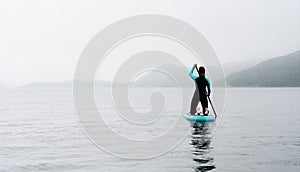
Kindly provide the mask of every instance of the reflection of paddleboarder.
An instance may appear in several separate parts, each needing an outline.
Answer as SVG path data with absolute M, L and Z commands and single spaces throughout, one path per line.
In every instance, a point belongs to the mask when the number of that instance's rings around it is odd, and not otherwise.
M 192 145 L 193 146 L 192 151 L 193 157 L 193 161 L 197 163 L 196 164 L 195 171 L 210 171 L 214 169 L 216 169 L 216 167 L 214 164 L 214 158 L 209 155 L 210 151 L 214 148 L 210 146 L 211 142 L 211 137 L 210 137 L 212 130 L 212 128 L 208 126 L 198 125 L 193 125 L 193 130 L 192 132 L 190 145 Z
M 208 107 L 208 103 L 207 96 L 209 96 L 211 92 L 209 79 L 205 77 L 205 69 L 203 66 L 199 67 L 199 70 L 197 70 L 199 75 L 200 76 L 193 75 L 193 73 L 195 69 L 197 66 L 197 64 L 194 64 L 189 73 L 190 77 L 196 82 L 197 86 L 192 99 L 191 104 L 190 112 L 192 115 L 196 113 L 196 108 L 200 100 L 202 107 L 202 112 L 203 112 L 205 116 L 207 116 L 209 112 Z M 206 88 L 207 86 L 207 90 L 206 92 Z

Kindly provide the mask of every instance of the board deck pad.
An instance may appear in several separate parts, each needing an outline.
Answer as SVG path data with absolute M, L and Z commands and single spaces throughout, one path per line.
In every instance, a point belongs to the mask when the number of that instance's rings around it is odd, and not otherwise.
M 186 120 L 193 122 L 210 122 L 215 121 L 215 117 L 210 115 L 206 116 L 202 115 L 191 115 L 190 113 L 186 113 L 183 115 Z

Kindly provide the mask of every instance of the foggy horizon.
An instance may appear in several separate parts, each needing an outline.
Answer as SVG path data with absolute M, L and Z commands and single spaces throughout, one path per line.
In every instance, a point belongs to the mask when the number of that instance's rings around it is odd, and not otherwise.
M 0 33 L 1 37 L 0 44 L 2 51 L 0 51 L 0 83 L 11 87 L 15 87 L 37 81 L 48 82 L 55 82 L 73 79 L 75 67 L 81 53 L 88 42 L 93 36 L 105 27 L 116 21 L 128 17 L 143 14 L 159 14 L 172 16 L 185 21 L 200 31 L 210 43 L 216 52 L 222 64 L 254 62 L 260 62 L 271 58 L 289 54 L 300 49 L 300 2 L 296 0 L 286 1 L 282 0 L 276 1 L 236 1 L 216 2 L 192 1 L 188 2 L 180 1 L 153 1 L 149 2 L 139 1 L 116 2 L 94 1 L 85 2 L 81 1 L 46 1 L 42 2 L 33 0 L 31 1 L 4 1 L 0 2 L 1 13 L 0 18 L 2 22 Z M 108 80 L 109 76 L 104 76 L 104 80 Z M 107 63 L 113 65 L 116 61 Z M 196 62 L 190 60 L 190 65 Z

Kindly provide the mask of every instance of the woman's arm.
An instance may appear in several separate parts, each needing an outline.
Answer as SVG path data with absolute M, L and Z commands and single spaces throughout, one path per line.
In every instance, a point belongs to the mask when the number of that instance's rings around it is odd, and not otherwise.
M 193 74 L 193 73 L 195 69 L 195 66 L 193 66 L 190 71 L 189 74 L 190 77 L 194 80 L 198 78 L 199 77 Z

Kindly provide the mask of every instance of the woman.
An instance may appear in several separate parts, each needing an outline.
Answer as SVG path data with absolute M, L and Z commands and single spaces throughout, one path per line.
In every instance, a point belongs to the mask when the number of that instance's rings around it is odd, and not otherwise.
M 192 68 L 189 73 L 190 77 L 196 82 L 197 86 L 192 99 L 190 112 L 192 115 L 196 113 L 196 108 L 198 104 L 199 100 L 200 100 L 202 107 L 202 111 L 203 111 L 205 116 L 209 115 L 208 104 L 207 96 L 210 96 L 211 91 L 210 87 L 210 83 L 209 79 L 205 77 L 205 68 L 202 66 L 201 66 L 198 71 L 199 76 L 194 75 L 193 73 L 195 69 L 196 68 L 197 68 L 197 64 L 194 64 Z M 206 90 L 207 87 L 207 92 Z

